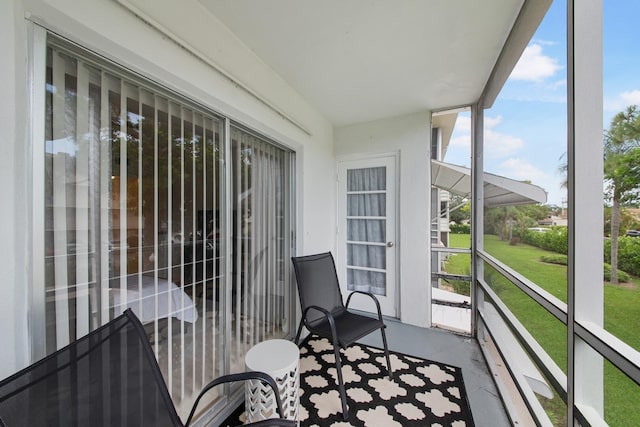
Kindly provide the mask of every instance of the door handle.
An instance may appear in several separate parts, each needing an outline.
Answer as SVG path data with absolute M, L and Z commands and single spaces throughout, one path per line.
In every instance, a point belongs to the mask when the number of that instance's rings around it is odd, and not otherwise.
M 386 246 L 390 248 L 394 246 L 393 242 L 387 242 Z

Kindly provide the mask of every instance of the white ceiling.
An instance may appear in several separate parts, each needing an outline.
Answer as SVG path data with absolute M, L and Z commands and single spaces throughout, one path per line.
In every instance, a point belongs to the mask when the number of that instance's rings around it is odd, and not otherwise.
M 524 0 L 216 0 L 199 0 L 246 45 L 334 124 L 340 126 L 428 110 L 459 106 L 475 102 L 483 91 Z

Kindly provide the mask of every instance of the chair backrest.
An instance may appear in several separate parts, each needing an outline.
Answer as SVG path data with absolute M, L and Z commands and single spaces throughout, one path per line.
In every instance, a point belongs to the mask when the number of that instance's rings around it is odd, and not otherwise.
M 308 307 L 313 305 L 318 306 L 334 313 L 338 311 L 344 310 L 344 306 L 336 271 L 333 255 L 329 252 L 319 254 L 297 257 L 292 257 L 297 283 L 301 305 L 303 312 Z M 310 310 L 306 319 L 308 322 L 312 323 L 317 320 L 325 317 L 322 314 L 314 310 Z
M 96 330 L 19 372 L 0 382 L 0 425 L 16 426 L 182 426 L 172 402 L 153 352 L 141 323 L 129 308 L 123 314 Z

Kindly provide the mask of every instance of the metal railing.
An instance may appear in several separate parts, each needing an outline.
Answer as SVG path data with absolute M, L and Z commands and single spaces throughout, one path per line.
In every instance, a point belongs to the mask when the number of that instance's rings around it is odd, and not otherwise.
M 553 360 L 505 304 L 484 278 L 477 278 L 476 282 L 478 286 L 491 301 L 502 319 L 515 337 L 550 383 L 558 395 L 567 403 L 567 376 Z M 607 331 L 603 327 L 593 323 L 574 321 L 574 334 L 591 347 L 591 348 L 637 384 L 640 385 L 640 353 Z M 479 258 L 523 292 L 562 324 L 567 326 L 567 305 L 534 283 L 484 251 L 478 251 Z M 549 420 L 537 401 L 531 401 L 532 394 L 524 391 L 528 386 L 522 383 L 514 373 L 515 366 L 507 366 L 531 414 L 539 425 L 547 425 Z M 601 425 L 605 421 L 592 409 L 576 405 L 575 415 L 578 421 L 584 425 Z M 478 316 L 493 339 L 493 332 L 485 317 L 483 309 L 479 307 Z M 505 363 L 510 364 L 505 358 Z

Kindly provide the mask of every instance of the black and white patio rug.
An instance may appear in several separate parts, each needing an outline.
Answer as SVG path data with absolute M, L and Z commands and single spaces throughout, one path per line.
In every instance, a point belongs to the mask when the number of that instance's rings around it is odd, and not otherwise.
M 350 416 L 345 422 L 342 417 L 341 404 L 337 383 L 333 349 L 328 340 L 311 336 L 300 345 L 300 406 L 299 411 L 300 427 L 346 427 L 350 426 L 383 427 L 427 426 L 436 427 L 452 427 L 474 426 L 468 402 L 460 368 L 455 367 L 390 351 L 394 380 L 389 380 L 383 350 L 358 344 L 354 344 L 342 353 L 343 372 Z M 243 408 L 239 408 L 237 412 L 224 422 L 221 426 L 236 426 L 244 421 Z
M 300 426 L 336 427 L 357 426 L 375 427 L 436 426 L 474 426 L 460 369 L 455 367 L 390 351 L 394 381 L 389 380 L 383 350 L 358 344 L 354 344 L 342 353 L 343 373 L 350 415 L 347 421 L 342 420 L 341 404 L 337 383 L 333 348 L 327 339 L 311 337 L 300 346 Z

